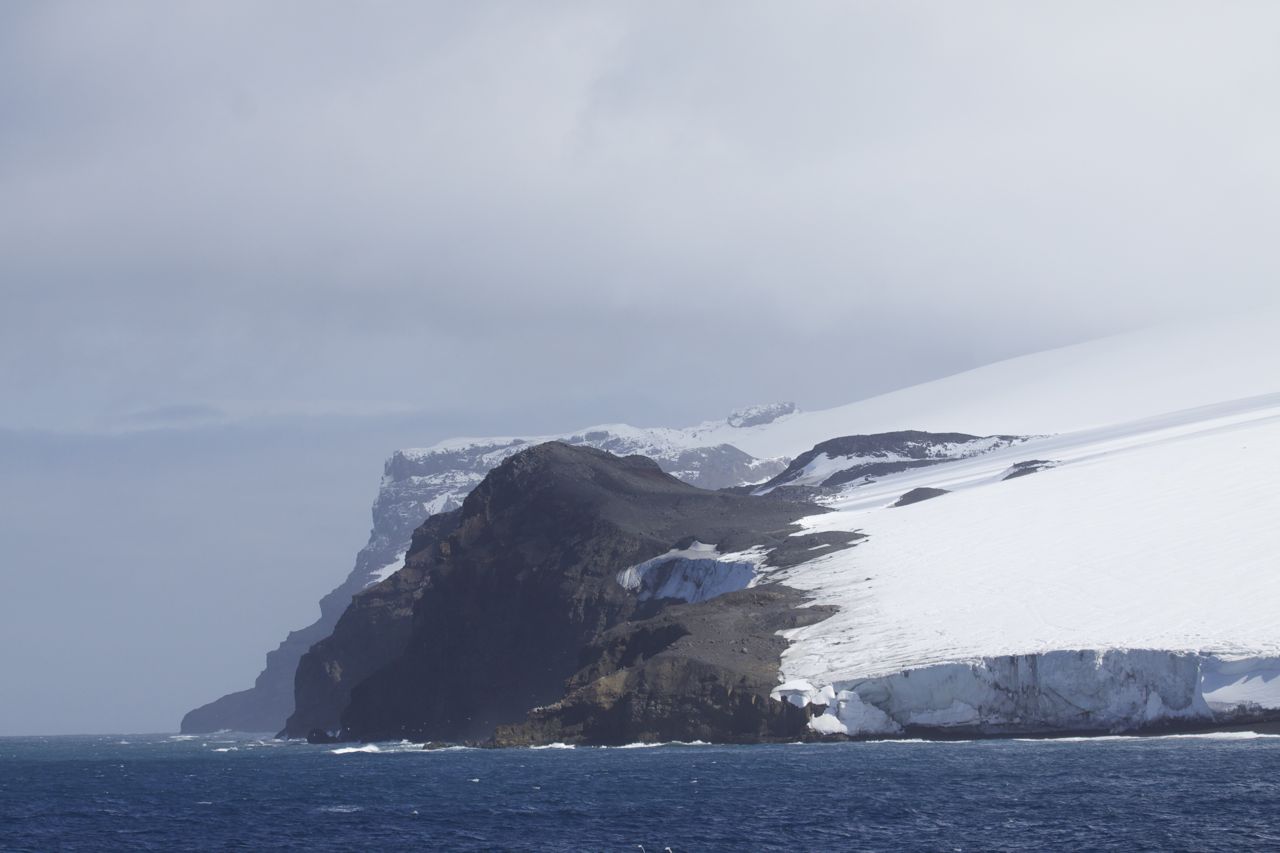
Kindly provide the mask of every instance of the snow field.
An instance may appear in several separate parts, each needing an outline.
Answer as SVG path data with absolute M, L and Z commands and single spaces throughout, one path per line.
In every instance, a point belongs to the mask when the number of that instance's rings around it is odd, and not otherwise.
M 1090 725 L 1121 726 L 1208 713 L 1246 701 L 1280 709 L 1280 523 L 1280 491 L 1280 398 L 1271 395 L 1037 441 L 986 456 L 886 478 L 872 486 L 853 488 L 831 502 L 837 511 L 805 520 L 807 530 L 860 530 L 870 536 L 859 545 L 768 576 L 811 593 L 815 603 L 838 605 L 839 611 L 827 620 L 785 633 L 791 644 L 783 658 L 783 678 L 797 697 L 796 683 L 835 694 L 837 701 L 814 727 L 890 733 L 903 724 L 997 726 L 1015 720 L 1044 727 L 1080 727 L 1076 712 L 1045 702 L 1046 690 L 1091 713 Z M 919 484 L 958 490 L 908 507 L 886 509 L 896 496 Z M 1002 479 L 1012 461 L 1031 458 L 1060 460 L 1058 467 L 1008 481 Z M 1009 703 L 1009 689 L 1036 692 L 1037 703 Z

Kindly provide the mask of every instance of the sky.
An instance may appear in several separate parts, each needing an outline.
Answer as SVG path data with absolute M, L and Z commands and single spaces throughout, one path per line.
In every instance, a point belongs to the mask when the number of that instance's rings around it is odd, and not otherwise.
M 806 409 L 829 407 L 1013 355 L 1152 324 L 1276 303 L 1280 209 L 1279 8 L 1270 3 L 793 2 L 612 3 L 12 2 L 0 4 L 0 571 L 0 666 L 6 677 L 0 734 L 172 730 L 184 710 L 251 682 L 268 647 L 315 616 L 315 601 L 344 576 L 366 535 L 382 460 L 392 449 L 461 434 L 549 432 L 609 421 L 684 426 L 754 402 L 793 400 Z

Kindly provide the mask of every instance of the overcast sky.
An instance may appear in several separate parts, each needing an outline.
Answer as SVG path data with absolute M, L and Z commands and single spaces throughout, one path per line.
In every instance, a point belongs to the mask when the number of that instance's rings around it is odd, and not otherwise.
M 1015 354 L 1165 320 L 1276 301 L 1280 210 L 1280 8 L 1272 3 L 776 2 L 622 3 L 10 2 L 0 4 L 0 506 L 2 665 L 19 701 L 0 702 L 0 732 L 171 729 L 186 708 L 251 681 L 267 648 L 314 615 L 316 598 L 343 577 L 365 536 L 381 458 L 397 445 L 428 443 L 453 433 L 548 431 L 607 421 L 680 425 L 777 398 L 818 409 Z

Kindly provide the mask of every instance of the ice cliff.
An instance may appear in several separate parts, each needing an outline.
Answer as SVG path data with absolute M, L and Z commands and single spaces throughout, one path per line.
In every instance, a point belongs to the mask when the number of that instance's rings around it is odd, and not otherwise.
M 974 663 L 937 664 L 880 677 L 829 684 L 820 689 L 803 680 L 786 681 L 773 695 L 813 711 L 810 728 L 817 733 L 861 736 L 952 733 L 972 735 L 1123 732 L 1189 724 L 1233 723 L 1264 717 L 1280 708 L 1280 682 L 1275 681 L 1280 658 L 1226 660 L 1210 655 L 1147 649 L 1067 650 L 986 658 Z

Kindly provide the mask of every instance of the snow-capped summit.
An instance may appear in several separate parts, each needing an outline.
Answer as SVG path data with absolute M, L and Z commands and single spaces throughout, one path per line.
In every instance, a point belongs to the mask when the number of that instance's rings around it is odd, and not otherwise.
M 687 481 L 703 487 L 716 488 L 746 482 L 736 473 L 716 469 L 704 471 L 691 459 L 692 468 L 679 462 L 688 451 L 732 445 L 735 435 L 754 434 L 760 428 L 783 422 L 798 411 L 795 404 L 786 402 L 751 406 L 736 410 L 723 420 L 706 421 L 688 428 L 640 427 L 617 423 L 594 425 L 574 432 L 533 436 L 471 437 L 451 438 L 423 448 L 412 448 L 398 451 L 391 464 L 397 464 L 397 458 L 411 464 L 444 458 L 469 458 L 478 466 L 494 467 L 507 457 L 529 446 L 552 441 L 595 447 L 620 455 L 643 454 L 662 463 L 669 463 L 672 470 L 689 470 Z M 759 470 L 785 467 L 786 458 L 764 458 L 756 465 Z M 738 453 L 734 459 L 747 458 L 747 454 Z
M 773 423 L 783 417 L 798 412 L 796 405 L 790 401 L 778 403 L 751 406 L 736 410 L 729 415 L 725 422 L 732 428 L 743 428 Z

